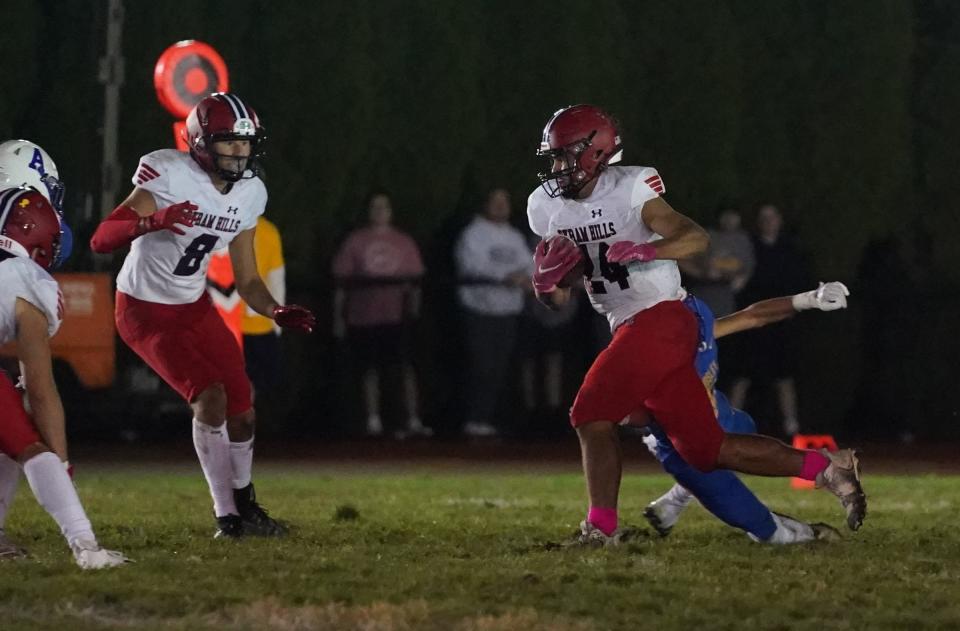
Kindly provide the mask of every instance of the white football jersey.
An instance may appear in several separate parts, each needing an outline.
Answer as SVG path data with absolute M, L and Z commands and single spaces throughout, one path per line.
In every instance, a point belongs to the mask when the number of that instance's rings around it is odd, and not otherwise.
M 25 257 L 13 257 L 0 261 L 0 301 L 0 344 L 11 342 L 16 338 L 16 329 L 15 309 L 17 299 L 21 298 L 36 307 L 45 314 L 48 322 L 48 333 L 51 338 L 59 329 L 63 315 L 63 301 L 59 287 L 55 279 L 45 270 L 32 260 Z
M 196 302 L 206 290 L 206 275 L 212 251 L 227 247 L 238 233 L 255 227 L 259 216 L 264 212 L 267 199 L 266 187 L 257 177 L 236 181 L 226 194 L 220 193 L 213 185 L 208 174 L 186 153 L 171 149 L 163 149 L 143 156 L 132 179 L 133 184 L 152 193 L 159 209 L 188 200 L 199 207 L 194 227 L 179 226 L 187 234 L 179 235 L 169 230 L 161 230 L 143 235 L 134 240 L 117 279 L 117 290 L 140 300 L 166 304 L 183 304 Z
M 648 227 L 640 217 L 644 203 L 665 193 L 663 182 L 655 168 L 647 167 L 611 166 L 601 174 L 594 191 L 585 199 L 550 198 L 540 186 L 528 198 L 528 220 L 533 232 L 544 239 L 561 233 L 569 237 L 579 245 L 586 264 L 584 283 L 594 309 L 606 316 L 613 330 L 635 314 L 664 301 L 682 299 L 686 295 L 681 286 L 680 273 L 674 260 L 657 260 L 646 263 L 635 262 L 625 265 L 607 262 L 606 253 L 612 244 L 622 240 L 644 243 L 663 238 Z

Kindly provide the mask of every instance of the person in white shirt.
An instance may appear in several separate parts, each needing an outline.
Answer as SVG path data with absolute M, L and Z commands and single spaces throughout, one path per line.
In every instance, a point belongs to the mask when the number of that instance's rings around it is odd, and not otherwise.
M 525 292 L 530 291 L 529 275 L 532 271 L 531 252 L 521 231 L 510 224 L 511 208 L 510 194 L 501 187 L 489 192 L 482 212 L 465 228 L 456 245 L 455 252 L 459 283 L 458 296 L 464 313 L 467 366 L 467 411 L 463 431 L 469 436 L 491 436 L 497 433 L 494 418 L 516 341 L 520 315 L 524 308 Z

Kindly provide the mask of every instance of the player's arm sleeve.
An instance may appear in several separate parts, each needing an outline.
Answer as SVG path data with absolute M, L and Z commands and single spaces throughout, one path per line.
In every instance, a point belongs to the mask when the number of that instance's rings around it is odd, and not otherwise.
M 171 166 L 163 151 L 157 151 L 142 157 L 131 179 L 135 187 L 129 196 L 105 218 L 100 222 L 90 240 L 90 248 L 97 253 L 106 254 L 126 246 L 145 231 L 143 219 L 159 209 L 172 204 L 170 190 Z
M 646 202 L 652 199 L 662 196 L 666 191 L 664 183 L 661 177 L 656 169 L 651 167 L 645 167 L 640 169 L 636 176 L 631 194 L 631 207 L 635 209 L 641 209 Z

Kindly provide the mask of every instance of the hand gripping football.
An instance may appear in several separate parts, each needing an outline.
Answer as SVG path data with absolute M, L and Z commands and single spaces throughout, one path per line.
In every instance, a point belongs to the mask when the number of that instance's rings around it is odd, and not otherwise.
M 551 291 L 550 287 L 569 287 L 582 277 L 585 263 L 579 247 L 570 239 L 562 235 L 557 235 L 540 242 L 535 253 L 535 259 L 534 284 L 538 291 Z

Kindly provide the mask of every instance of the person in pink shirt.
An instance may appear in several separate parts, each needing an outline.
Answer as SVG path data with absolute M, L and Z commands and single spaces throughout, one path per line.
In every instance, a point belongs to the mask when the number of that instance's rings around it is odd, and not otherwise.
M 418 246 L 410 236 L 392 225 L 392 205 L 390 196 L 382 191 L 369 196 L 367 225 L 350 233 L 340 248 L 333 262 L 333 272 L 337 285 L 334 302 L 333 333 L 337 339 L 346 340 L 361 369 L 366 417 L 366 433 L 378 437 L 384 430 L 381 415 L 381 384 L 386 386 L 388 382 L 399 384 L 407 415 L 406 428 L 394 431 L 397 437 L 432 435 L 432 430 L 422 424 L 418 414 L 416 377 L 410 357 L 411 350 L 409 324 L 419 316 L 420 298 L 420 281 L 425 271 Z

